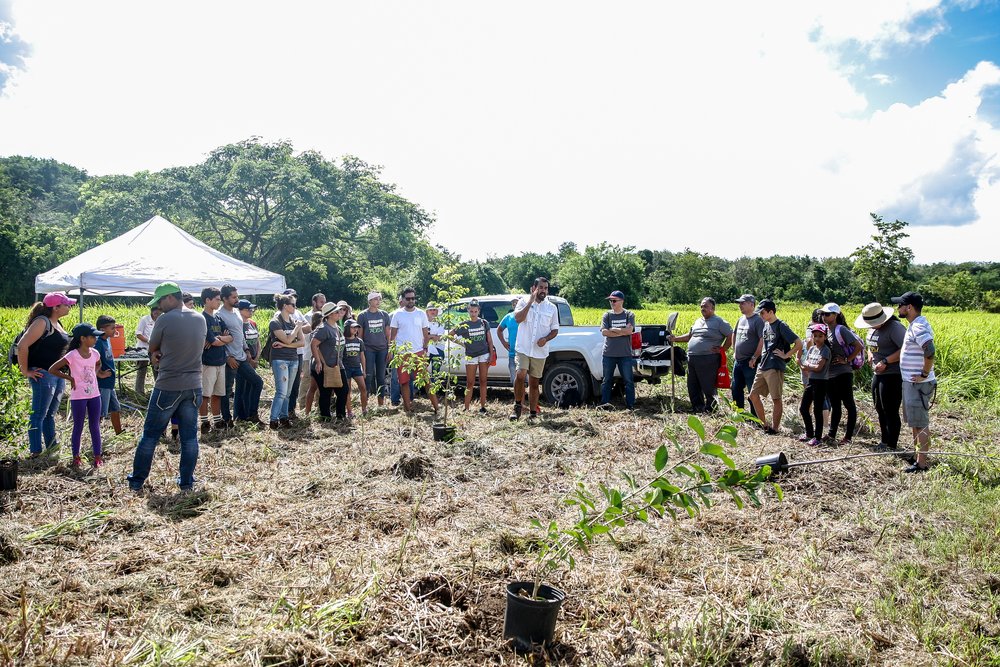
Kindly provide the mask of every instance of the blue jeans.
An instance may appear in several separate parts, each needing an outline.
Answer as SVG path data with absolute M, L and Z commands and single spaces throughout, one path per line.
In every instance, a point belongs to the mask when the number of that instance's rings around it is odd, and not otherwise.
M 274 376 L 275 388 L 275 395 L 273 399 L 270 414 L 270 422 L 288 418 L 290 393 L 293 380 L 292 374 L 298 369 L 298 359 L 293 360 L 271 360 L 271 368 Z
M 156 446 L 172 417 L 176 417 L 179 429 L 179 439 L 181 449 L 178 484 L 181 489 L 190 489 L 194 483 L 194 472 L 199 452 L 199 447 L 197 438 L 199 421 L 198 411 L 202 398 L 201 388 L 178 391 L 165 391 L 154 387 L 150 397 L 144 424 L 143 435 L 138 444 L 135 454 L 132 474 L 128 476 L 129 487 L 136 491 L 141 489 L 149 475 Z
M 101 417 L 104 418 L 108 416 L 109 412 L 120 412 L 121 408 L 120 403 L 114 388 L 100 388 L 99 390 L 102 404 Z
M 516 356 L 509 356 L 508 361 L 508 366 L 512 387 L 515 384 L 517 371 L 516 366 Z
M 42 443 L 44 438 L 45 447 L 49 448 L 57 445 L 55 417 L 58 412 L 65 385 L 64 380 L 41 369 L 33 369 L 41 371 L 41 377 L 29 380 L 32 391 L 31 411 L 28 435 L 30 453 L 39 455 L 43 450 Z
M 264 379 L 257 374 L 257 369 L 250 365 L 250 362 L 244 359 L 236 369 L 226 367 L 226 381 L 228 385 L 230 373 L 236 380 L 236 392 L 233 396 L 233 410 L 236 414 L 236 418 L 251 421 L 260 420 L 260 394 L 264 389 Z
M 610 402 L 615 369 L 619 371 L 625 387 L 626 406 L 630 409 L 635 406 L 635 388 L 633 376 L 633 360 L 631 356 L 613 357 L 603 356 L 602 403 L 606 404 Z
M 302 372 L 302 366 L 304 362 L 302 354 L 298 356 L 295 366 L 289 372 L 290 384 L 288 402 L 290 411 L 294 412 L 296 408 L 300 389 Z
M 401 403 L 401 387 L 398 379 L 397 370 L 393 368 L 388 371 L 390 378 L 390 398 L 392 405 L 397 406 Z M 416 388 L 412 378 L 409 384 L 410 388 L 410 394 L 411 400 L 416 398 Z
M 365 349 L 366 373 L 366 381 L 367 389 L 370 395 L 376 397 L 383 397 L 387 394 L 385 386 L 388 350 L 373 350 Z
M 738 408 L 745 409 L 744 391 L 748 391 L 752 388 L 756 373 L 756 367 L 751 367 L 748 360 L 735 360 L 734 365 L 731 388 L 732 397 Z M 750 403 L 750 413 L 757 417 L 752 403 Z

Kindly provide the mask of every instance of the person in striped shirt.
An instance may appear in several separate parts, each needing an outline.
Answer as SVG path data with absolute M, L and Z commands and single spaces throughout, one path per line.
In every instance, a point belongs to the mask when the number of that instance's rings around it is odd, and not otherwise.
M 909 473 L 925 472 L 928 468 L 926 454 L 930 445 L 929 422 L 929 411 L 936 387 L 936 378 L 934 372 L 934 359 L 935 351 L 933 331 L 928 321 L 922 314 L 923 300 L 919 293 L 907 292 L 891 299 L 894 304 L 898 304 L 898 314 L 904 317 L 909 323 L 904 339 L 900 357 L 900 369 L 903 382 L 903 403 L 904 415 L 912 430 L 917 453 L 915 462 L 903 471 Z

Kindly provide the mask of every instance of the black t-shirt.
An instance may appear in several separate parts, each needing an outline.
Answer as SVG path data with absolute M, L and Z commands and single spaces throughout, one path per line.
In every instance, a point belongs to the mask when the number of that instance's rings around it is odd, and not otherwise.
M 297 325 L 294 321 L 286 321 L 278 317 L 276 317 L 269 322 L 269 332 L 271 332 L 274 341 L 279 341 L 278 337 L 272 333 L 279 329 L 290 335 Z M 297 361 L 299 356 L 296 348 L 286 347 L 276 348 L 272 347 L 270 354 L 272 360 Z
M 365 349 L 365 344 L 362 338 L 355 337 L 350 339 L 345 339 L 343 353 L 343 366 L 347 369 L 352 369 L 361 368 L 361 359 Z
M 480 318 L 475 322 L 468 320 L 460 324 L 455 331 L 457 335 L 468 340 L 465 346 L 465 352 L 467 357 L 476 357 L 484 355 L 489 352 L 489 344 L 487 339 L 491 325 L 489 321 Z
M 217 315 L 208 313 L 203 310 L 202 314 L 206 321 L 206 343 L 210 346 L 205 348 L 202 354 L 202 364 L 206 366 L 220 366 L 226 364 L 226 348 L 224 345 L 220 346 L 213 346 L 211 345 L 217 338 L 225 333 L 225 327 L 223 321 Z
M 765 322 L 762 335 L 764 342 L 762 357 L 760 361 L 760 370 L 778 370 L 785 371 L 787 360 L 777 357 L 774 353 L 777 349 L 787 353 L 798 337 L 783 321 L 777 319 L 772 323 Z

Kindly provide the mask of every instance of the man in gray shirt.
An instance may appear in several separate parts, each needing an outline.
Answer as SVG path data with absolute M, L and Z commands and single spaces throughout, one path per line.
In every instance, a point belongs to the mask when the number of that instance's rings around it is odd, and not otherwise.
M 749 391 L 756 375 L 757 365 L 763 349 L 763 339 L 764 321 L 755 310 L 756 302 L 754 295 L 745 294 L 735 301 L 739 306 L 741 314 L 735 329 L 734 354 L 735 358 L 731 390 L 733 399 L 739 409 L 744 409 L 745 405 L 744 391 Z M 750 412 L 756 417 L 755 410 L 751 401 Z
M 701 317 L 694 322 L 689 333 L 682 336 L 668 336 L 670 342 L 689 342 L 687 353 L 688 357 L 688 365 L 687 386 L 693 412 L 705 412 L 714 410 L 717 404 L 717 391 L 716 384 L 721 361 L 721 354 L 733 344 L 733 331 L 731 326 L 715 313 L 716 301 L 710 297 L 706 297 L 700 302 Z
M 222 402 L 222 416 L 228 427 L 234 427 L 234 418 L 262 428 L 267 425 L 259 417 L 259 403 L 264 381 L 257 373 L 248 357 L 242 318 L 237 307 L 240 300 L 237 288 L 229 283 L 221 287 L 222 307 L 217 313 L 234 338 L 227 346 L 226 394 Z M 230 412 L 229 395 L 233 395 L 233 413 Z
M 194 471 L 198 456 L 198 407 L 201 402 L 201 356 L 206 337 L 207 327 L 205 318 L 199 313 L 183 307 L 181 290 L 176 283 L 166 282 L 157 287 L 149 306 L 159 306 L 163 313 L 157 320 L 149 339 L 150 359 L 159 369 L 146 413 L 143 435 L 138 444 L 134 457 L 133 472 L 128 478 L 130 489 L 140 493 L 149 474 L 157 442 L 172 417 L 177 417 L 181 450 L 179 484 L 181 490 L 190 490 L 194 484 Z
M 635 329 L 635 315 L 623 307 L 625 294 L 616 289 L 607 298 L 611 308 L 602 316 L 601 333 L 605 337 L 603 353 L 602 407 L 610 408 L 611 391 L 616 368 L 624 384 L 627 409 L 634 410 L 635 398 L 631 336 Z

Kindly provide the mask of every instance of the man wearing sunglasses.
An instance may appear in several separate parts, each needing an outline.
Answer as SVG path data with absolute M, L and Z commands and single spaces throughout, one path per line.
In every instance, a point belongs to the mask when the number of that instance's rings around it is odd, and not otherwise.
M 414 288 L 408 287 L 401 291 L 402 308 L 393 313 L 390 324 L 390 344 L 395 343 L 398 353 L 423 357 L 429 341 L 429 330 L 430 324 L 424 311 L 416 307 L 416 296 Z M 399 382 L 404 410 L 410 412 L 412 408 L 411 375 L 416 374 L 399 365 L 395 370 Z M 426 373 L 426 364 L 421 364 L 420 368 Z

